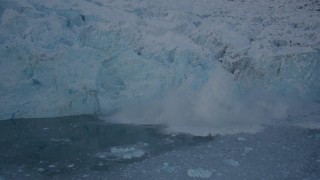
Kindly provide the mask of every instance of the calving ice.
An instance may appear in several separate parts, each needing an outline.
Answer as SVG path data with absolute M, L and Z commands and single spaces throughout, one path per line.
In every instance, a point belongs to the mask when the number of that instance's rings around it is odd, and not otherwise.
M 128 1 L 62 0 L 50 1 L 30 0 L 26 1 L 2 0 L 0 10 L 1 21 L 0 30 L 0 110 L 0 120 L 39 117 L 49 117 L 86 114 L 95 114 L 110 121 L 143 124 L 166 124 L 169 131 L 187 132 L 201 135 L 259 131 L 265 124 L 288 123 L 286 119 L 293 117 L 310 116 L 319 110 L 317 103 L 320 99 L 320 52 L 319 3 L 312 1 L 308 2 L 292 1 L 225 1 L 195 0 L 155 1 Z M 317 125 L 315 118 L 308 118 L 308 124 Z M 294 124 L 305 124 L 295 118 Z

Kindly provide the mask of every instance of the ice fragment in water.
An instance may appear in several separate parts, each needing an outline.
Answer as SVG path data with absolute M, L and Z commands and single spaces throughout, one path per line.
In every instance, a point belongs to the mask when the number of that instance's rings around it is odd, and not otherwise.
M 234 166 L 232 167 L 237 167 L 241 164 L 237 161 L 232 159 L 226 159 L 222 161 L 227 165 Z
M 187 173 L 189 177 L 202 178 L 208 178 L 212 176 L 212 172 L 211 171 L 202 169 L 203 168 L 199 168 L 197 169 L 189 169 Z

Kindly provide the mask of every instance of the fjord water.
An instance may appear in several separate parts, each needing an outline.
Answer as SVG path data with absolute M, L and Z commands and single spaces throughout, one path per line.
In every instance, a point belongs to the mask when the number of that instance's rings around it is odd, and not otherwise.
M 0 122 L 0 179 L 180 179 L 199 178 L 222 179 L 253 179 L 257 177 L 264 179 L 316 179 L 320 177 L 320 130 L 314 130 L 291 126 L 266 127 L 264 131 L 254 134 L 248 134 L 244 133 L 220 136 L 197 137 L 185 134 L 162 134 L 163 126 L 149 126 L 114 124 L 108 123 L 91 116 L 83 115 L 57 118 L 4 120 Z
M 31 119 L 21 119 L 0 121 L 0 177 L 6 179 L 23 179 L 28 178 L 33 179 L 40 176 L 46 178 L 53 177 L 57 175 L 70 177 L 82 169 L 96 171 L 108 171 L 114 167 L 124 166 L 124 164 L 142 160 L 148 156 L 152 156 L 168 150 L 182 146 L 187 146 L 207 140 L 207 138 L 196 138 L 189 135 L 165 135 L 160 132 L 162 128 L 161 126 L 142 126 L 115 124 L 107 123 L 92 116 L 83 115 L 81 116 L 75 116 L 55 118 Z M 122 159 L 111 159 L 105 160 L 98 156 L 104 152 L 109 151 L 111 147 L 125 147 L 121 149 L 127 149 L 134 147 L 143 151 L 145 153 L 140 157 L 128 158 L 122 161 Z

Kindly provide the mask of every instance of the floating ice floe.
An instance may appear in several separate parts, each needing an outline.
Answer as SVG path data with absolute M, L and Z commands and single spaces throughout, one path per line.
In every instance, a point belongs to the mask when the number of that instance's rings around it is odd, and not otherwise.
M 101 159 L 117 161 L 129 160 L 133 159 L 137 159 L 142 157 L 146 155 L 146 153 L 144 149 L 142 148 L 147 145 L 145 144 L 139 145 L 140 144 L 136 145 L 126 146 L 114 147 L 110 148 L 110 150 L 106 152 L 101 152 L 96 154 L 97 157 Z
M 38 168 L 37 170 L 40 172 L 45 171 L 45 169 L 43 168 Z
M 143 150 L 137 149 L 133 147 L 131 148 L 113 148 L 111 149 L 111 153 L 115 156 L 122 157 L 124 159 L 128 159 L 139 158 L 145 155 L 145 152 Z
M 223 164 L 229 165 L 235 167 L 237 167 L 241 164 L 237 161 L 232 159 L 226 159 L 222 161 L 225 163 Z
M 56 166 L 52 164 L 52 165 L 47 166 L 50 168 L 55 168 Z
M 200 178 L 208 178 L 212 176 L 212 172 L 209 170 L 205 170 L 201 168 L 197 168 L 199 169 L 189 169 L 187 172 L 187 173 L 189 177 Z
M 175 172 L 176 168 L 176 167 L 171 165 L 167 162 L 165 162 L 164 164 L 163 162 L 163 167 L 160 169 L 166 172 L 171 173 Z
M 51 138 L 50 140 L 54 142 L 68 143 L 70 143 L 72 140 L 69 138 Z
M 240 141 L 248 141 L 246 139 L 242 137 L 238 137 L 237 140 Z
M 250 153 L 248 152 L 253 151 L 253 148 L 249 147 L 245 147 L 245 149 L 244 147 L 245 153 Z
M 70 168 L 74 168 L 75 164 L 71 164 L 66 167 Z

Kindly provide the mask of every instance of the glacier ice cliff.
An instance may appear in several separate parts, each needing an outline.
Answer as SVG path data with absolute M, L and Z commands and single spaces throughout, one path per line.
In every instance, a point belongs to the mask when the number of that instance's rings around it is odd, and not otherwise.
M 207 128 L 216 127 L 212 131 L 221 133 L 227 127 L 239 131 L 258 128 L 268 119 L 280 119 L 286 117 L 293 104 L 299 101 L 308 102 L 318 102 L 320 98 L 320 4 L 316 1 L 274 1 L 254 0 L 213 1 L 205 0 L 199 1 L 189 0 L 159 1 L 69 0 L 44 1 L 36 0 L 2 0 L 0 8 L 0 69 L 0 119 L 61 116 L 81 114 L 95 114 L 103 116 L 112 116 L 116 121 L 169 124 L 174 130 L 183 131 L 201 124 L 199 128 Z

